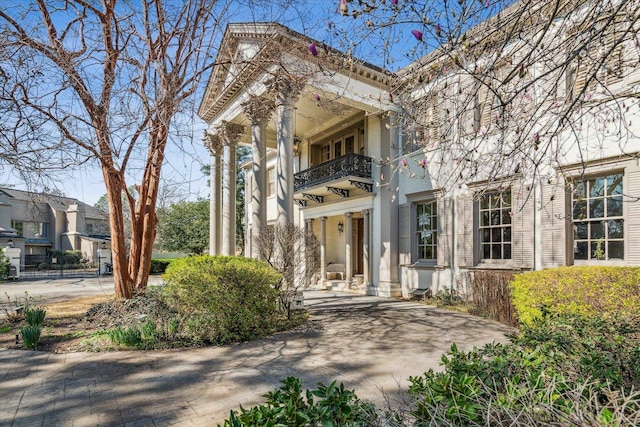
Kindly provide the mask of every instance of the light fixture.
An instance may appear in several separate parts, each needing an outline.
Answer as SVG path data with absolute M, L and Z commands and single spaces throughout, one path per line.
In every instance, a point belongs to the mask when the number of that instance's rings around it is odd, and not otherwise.
M 339 222 L 338 225 L 338 232 L 341 234 L 343 232 L 343 228 L 344 226 L 342 222 Z
M 296 136 L 293 141 L 293 152 L 295 156 L 299 155 L 301 140 L 300 138 Z

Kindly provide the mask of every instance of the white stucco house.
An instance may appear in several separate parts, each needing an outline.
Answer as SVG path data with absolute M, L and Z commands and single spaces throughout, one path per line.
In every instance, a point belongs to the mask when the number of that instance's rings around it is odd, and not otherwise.
M 257 256 L 254 241 L 263 228 L 276 223 L 294 223 L 312 230 L 321 242 L 319 281 L 364 293 L 386 296 L 406 296 L 415 288 L 438 290 L 455 285 L 462 272 L 477 269 L 502 269 L 522 271 L 577 264 L 640 266 L 640 140 L 634 131 L 640 130 L 639 107 L 635 99 L 640 87 L 640 63 L 632 39 L 617 46 L 626 49 L 614 73 L 597 74 L 598 50 L 577 62 L 565 61 L 563 67 L 528 60 L 523 37 L 501 49 L 501 56 L 487 50 L 470 66 L 460 66 L 460 58 L 440 48 L 395 74 L 337 52 L 277 23 L 229 24 L 198 113 L 207 122 L 212 165 L 211 224 L 211 254 L 233 254 L 235 250 L 235 147 L 240 143 L 253 147 L 253 160 L 247 164 L 247 229 L 246 256 Z M 569 50 L 578 30 L 560 19 L 547 31 L 548 45 L 565 44 Z M 472 44 L 486 42 L 486 33 L 497 26 L 494 17 L 468 33 Z M 492 82 L 480 81 L 470 70 L 480 65 L 491 70 Z M 327 273 L 328 265 L 344 265 L 344 272 L 337 277 Z M 510 95 L 519 96 L 508 109 L 499 100 Z M 576 101 L 581 108 L 560 109 Z M 528 78 L 531 82 L 526 92 L 520 89 Z M 612 116 L 625 121 L 624 131 L 619 125 Z M 609 60 L 600 62 L 599 67 L 609 67 Z M 523 13 L 515 7 L 505 13 Z M 623 107 L 625 118 L 615 112 Z

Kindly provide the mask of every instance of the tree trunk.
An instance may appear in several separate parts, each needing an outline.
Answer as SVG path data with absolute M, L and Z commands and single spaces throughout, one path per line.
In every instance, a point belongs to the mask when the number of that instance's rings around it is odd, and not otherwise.
M 123 208 L 122 203 L 122 192 L 124 189 L 124 183 L 121 174 L 103 164 L 102 168 L 104 180 L 107 192 L 107 196 L 109 209 L 109 220 L 111 235 L 111 242 L 113 273 L 116 299 L 130 299 L 133 295 L 133 281 L 127 268 L 126 249 L 125 241 Z

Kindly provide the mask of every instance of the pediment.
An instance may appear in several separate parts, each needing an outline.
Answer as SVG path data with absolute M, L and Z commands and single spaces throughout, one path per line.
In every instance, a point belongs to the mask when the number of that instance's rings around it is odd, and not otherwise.
M 383 92 L 389 90 L 394 75 L 373 65 L 360 61 L 277 23 L 247 23 L 243 24 L 230 24 L 227 28 L 218 52 L 212 72 L 199 107 L 198 115 L 209 123 L 250 87 L 260 88 L 260 79 L 280 68 L 284 69 L 286 73 L 300 74 L 312 84 L 318 79 L 313 76 L 317 73 L 325 77 L 320 80 L 332 80 L 336 83 L 359 81 L 372 89 L 364 92 Z M 309 46 L 312 42 L 318 46 L 319 56 L 310 55 Z

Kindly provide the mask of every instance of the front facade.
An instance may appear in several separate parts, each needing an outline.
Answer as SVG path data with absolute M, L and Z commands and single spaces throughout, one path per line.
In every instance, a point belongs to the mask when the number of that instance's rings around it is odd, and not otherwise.
M 246 255 L 257 257 L 257 237 L 267 225 L 293 223 L 311 230 L 320 242 L 318 282 L 382 296 L 406 296 L 414 289 L 443 290 L 458 286 L 463 272 L 478 269 L 504 269 L 522 271 L 577 264 L 640 265 L 640 142 L 631 131 L 625 135 L 591 124 L 611 99 L 598 94 L 598 87 L 579 75 L 556 79 L 568 82 L 552 102 L 544 95 L 530 102 L 534 105 L 565 101 L 588 85 L 592 93 L 582 99 L 579 121 L 585 126 L 549 131 L 557 119 L 551 109 L 517 112 L 528 119 L 524 125 L 505 126 L 497 106 L 488 94 L 511 90 L 506 83 L 493 92 L 485 90 L 460 68 L 444 66 L 437 78 L 425 78 L 435 65 L 451 61 L 451 56 L 437 51 L 395 75 L 345 56 L 277 24 L 235 24 L 229 26 L 219 53 L 232 65 L 215 67 L 198 114 L 209 123 L 207 144 L 212 154 L 211 254 L 232 254 L 235 249 L 235 147 L 240 143 L 252 146 L 253 158 L 246 166 Z M 632 98 L 640 84 L 640 67 L 630 59 L 615 87 Z M 502 154 L 500 144 L 518 147 L 510 157 Z M 542 78 L 533 93 L 549 93 Z M 516 145 L 528 131 L 534 144 Z M 628 116 L 638 115 L 638 104 L 629 102 Z M 516 45 L 510 62 L 519 60 Z M 562 150 L 551 151 L 562 143 Z
M 17 190 L 12 188 L 0 188 L 0 247 L 12 246 L 21 250 L 20 263 L 22 268 L 35 267 L 46 260 L 48 250 L 79 251 L 90 261 L 97 260 L 97 251 L 110 241 L 108 219 L 105 214 L 93 207 L 77 200 L 61 196 Z

